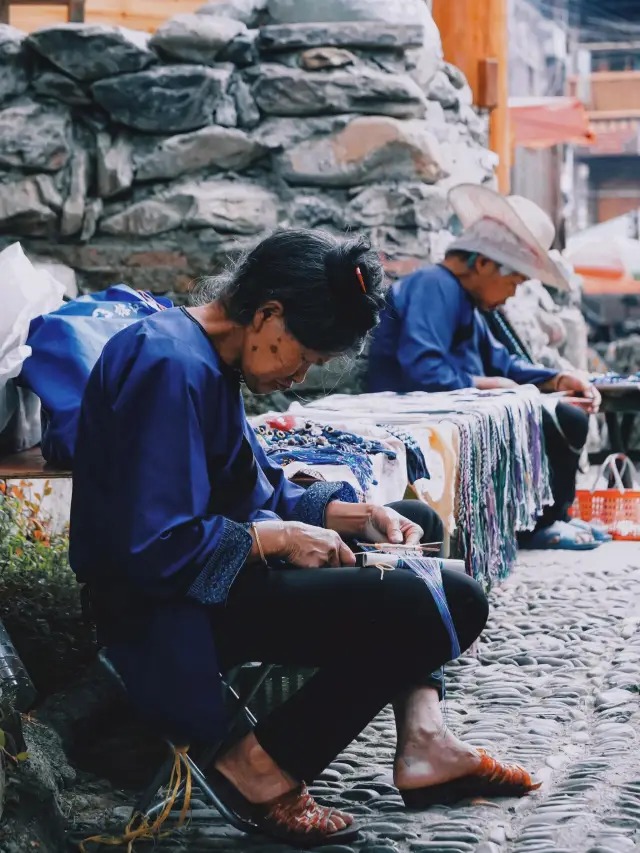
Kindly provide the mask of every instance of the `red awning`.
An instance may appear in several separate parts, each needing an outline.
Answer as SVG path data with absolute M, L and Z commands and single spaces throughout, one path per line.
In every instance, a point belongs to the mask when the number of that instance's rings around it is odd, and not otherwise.
M 571 97 L 550 97 L 546 98 L 509 98 L 509 108 L 513 145 L 535 149 L 549 148 L 561 144 L 592 145 L 597 139 L 591 127 L 587 112 L 583 104 L 579 99 Z

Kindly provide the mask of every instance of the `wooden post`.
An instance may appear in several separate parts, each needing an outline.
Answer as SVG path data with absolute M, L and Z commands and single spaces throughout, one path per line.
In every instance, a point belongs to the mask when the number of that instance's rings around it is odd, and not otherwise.
M 507 0 L 433 0 L 433 16 L 441 34 L 445 59 L 460 68 L 465 74 L 473 92 L 475 105 L 491 110 L 490 131 L 490 147 L 501 157 L 497 172 L 499 188 L 504 193 L 509 193 L 511 158 L 510 131 L 508 107 L 508 25 Z

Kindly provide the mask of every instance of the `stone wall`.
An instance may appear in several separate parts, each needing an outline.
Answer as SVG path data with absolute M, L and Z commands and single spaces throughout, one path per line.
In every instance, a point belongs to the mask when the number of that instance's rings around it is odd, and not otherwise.
M 160 293 L 185 294 L 193 278 L 217 269 L 226 259 L 278 226 L 320 227 L 342 234 L 348 229 L 368 231 L 387 258 L 389 270 L 396 274 L 441 253 L 449 237 L 448 186 L 463 181 L 492 181 L 494 157 L 486 148 L 486 121 L 472 110 L 470 90 L 460 72 L 442 61 L 439 37 L 424 0 L 408 1 L 389 22 L 380 19 L 382 9 L 396 6 L 376 0 L 333 0 L 325 5 L 299 0 L 233 0 L 205 5 L 197 15 L 177 15 L 153 35 L 119 28 L 93 25 L 59 25 L 26 35 L 8 26 L 0 26 L 0 247 L 18 238 L 28 251 L 74 267 L 81 288 L 98 289 L 119 281 Z M 319 6 L 326 21 L 308 20 Z

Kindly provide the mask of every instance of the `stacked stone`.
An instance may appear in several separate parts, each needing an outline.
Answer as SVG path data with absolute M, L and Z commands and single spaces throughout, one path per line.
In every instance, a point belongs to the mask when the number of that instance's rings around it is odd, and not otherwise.
M 440 253 L 448 241 L 452 215 L 446 203 L 447 187 L 462 181 L 492 181 L 494 157 L 485 147 L 486 122 L 472 110 L 470 89 L 458 70 L 444 63 L 434 23 L 366 20 L 368 0 L 351 0 L 354 20 L 309 21 L 309 3 L 278 0 L 235 0 L 208 4 L 195 15 L 177 14 L 152 35 L 107 25 L 67 24 L 45 28 L 28 36 L 9 26 L 0 26 L 0 242 L 2 246 L 18 238 L 28 250 L 74 267 L 82 288 L 101 288 L 118 281 L 164 293 L 185 292 L 194 277 L 214 271 L 228 258 L 278 226 L 321 227 L 340 234 L 349 229 L 367 231 L 385 255 L 391 272 L 400 273 Z M 332 0 L 344 10 L 350 0 Z

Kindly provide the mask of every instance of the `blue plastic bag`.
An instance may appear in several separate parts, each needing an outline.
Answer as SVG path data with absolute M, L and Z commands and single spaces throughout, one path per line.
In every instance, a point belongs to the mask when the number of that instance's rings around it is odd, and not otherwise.
M 83 296 L 67 303 L 55 311 L 38 317 L 31 322 L 27 343 L 32 349 L 32 355 L 26 359 L 20 377 L 20 384 L 27 386 L 37 394 L 42 403 L 42 454 L 50 465 L 66 469 L 71 469 L 82 397 L 90 374 L 108 340 L 119 331 L 147 316 L 173 306 L 167 298 L 155 298 L 146 292 L 136 291 L 126 285 L 119 284 L 99 293 Z

